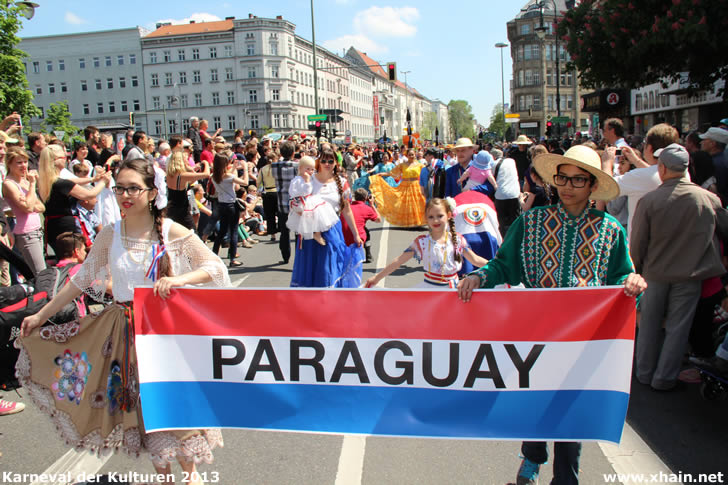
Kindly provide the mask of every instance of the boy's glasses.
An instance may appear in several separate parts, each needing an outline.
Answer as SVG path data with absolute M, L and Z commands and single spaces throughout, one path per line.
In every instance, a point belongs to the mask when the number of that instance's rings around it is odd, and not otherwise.
M 589 179 L 588 177 L 580 176 L 579 175 L 571 177 L 566 176 L 557 174 L 553 178 L 554 184 L 558 186 L 566 186 L 567 182 L 571 183 L 572 187 L 577 188 L 581 188 L 585 187 Z

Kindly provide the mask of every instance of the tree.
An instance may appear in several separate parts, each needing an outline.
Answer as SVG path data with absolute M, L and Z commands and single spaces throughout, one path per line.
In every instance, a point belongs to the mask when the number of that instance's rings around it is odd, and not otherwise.
M 26 53 L 16 47 L 21 39 L 16 35 L 20 28 L 21 23 L 18 17 L 19 9 L 15 4 L 5 0 L 0 2 L 0 80 L 0 117 L 4 117 L 13 112 L 17 112 L 27 119 L 31 116 L 36 116 L 40 115 L 40 110 L 32 104 L 33 95 L 28 88 L 28 84 L 23 63 L 23 59 L 28 57 Z
M 490 124 L 488 128 L 488 131 L 495 134 L 497 140 L 504 140 L 504 135 L 508 127 L 504 117 L 503 108 L 502 104 L 498 103 L 493 109 L 493 112 L 490 119 Z
M 48 111 L 44 120 L 41 125 L 42 131 L 62 131 L 65 133 L 61 140 L 67 143 L 74 140 L 75 136 L 79 133 L 80 129 L 71 123 L 71 114 L 68 107 L 68 102 L 64 100 L 50 104 Z
M 452 100 L 448 103 L 450 126 L 451 130 L 455 138 L 466 137 L 472 140 L 475 134 L 473 125 L 474 119 L 472 112 L 472 109 L 468 102 L 463 100 Z
M 558 23 L 557 33 L 564 42 L 572 60 L 570 66 L 579 70 L 583 87 L 616 86 L 633 88 L 661 81 L 678 81 L 684 71 L 688 73 L 688 83 L 692 89 L 712 89 L 715 81 L 728 78 L 728 37 L 724 35 L 728 22 L 728 2 L 711 0 L 582 0 L 578 6 L 567 11 Z
M 438 126 L 438 118 L 436 112 L 425 112 L 424 115 L 423 123 L 419 131 L 421 135 L 422 139 L 429 140 L 434 140 L 435 136 L 435 130 Z

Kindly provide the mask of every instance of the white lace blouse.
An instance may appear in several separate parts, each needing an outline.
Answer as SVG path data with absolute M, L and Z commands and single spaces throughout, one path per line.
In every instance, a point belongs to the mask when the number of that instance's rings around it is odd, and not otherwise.
M 151 241 L 125 237 L 122 242 L 121 229 L 121 220 L 112 225 L 105 226 L 97 236 L 91 250 L 78 273 L 71 278 L 72 283 L 96 301 L 102 301 L 110 277 L 112 282 L 112 291 L 114 300 L 120 302 L 128 302 L 133 300 L 133 291 L 136 286 L 153 285 L 153 281 L 145 276 L 151 262 Z M 169 230 L 173 221 L 169 219 L 164 219 L 162 226 L 166 250 L 169 256 L 173 275 L 179 275 L 203 268 L 212 278 L 212 282 L 205 286 L 231 287 L 227 269 L 218 256 L 212 253 L 206 245 L 192 232 L 173 241 L 169 241 Z

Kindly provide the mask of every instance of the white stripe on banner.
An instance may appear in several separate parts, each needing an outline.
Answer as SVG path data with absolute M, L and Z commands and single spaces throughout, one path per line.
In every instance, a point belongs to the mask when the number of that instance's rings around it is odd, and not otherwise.
M 563 390 L 602 390 L 629 393 L 633 345 L 631 340 L 614 340 L 563 342 L 495 342 L 461 341 L 318 338 L 193 336 L 189 335 L 141 335 L 136 341 L 141 383 L 166 382 L 203 382 L 303 384 L 397 387 L 484 391 Z M 156 365 L 143 365 L 147 357 Z M 433 359 L 432 354 L 440 354 L 439 358 Z

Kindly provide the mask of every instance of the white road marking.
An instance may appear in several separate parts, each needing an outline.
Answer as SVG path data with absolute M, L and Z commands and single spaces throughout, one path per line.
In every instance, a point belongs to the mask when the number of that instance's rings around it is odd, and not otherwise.
M 377 272 L 381 271 L 387 264 L 387 258 L 388 240 L 390 225 L 386 220 L 383 221 L 381 235 L 379 243 L 379 249 L 377 257 L 376 268 Z M 375 287 L 384 287 L 386 277 L 381 279 Z
M 640 475 L 648 477 L 654 474 L 659 474 L 662 472 L 666 477 L 673 473 L 647 444 L 626 421 L 624 427 L 620 446 L 609 443 L 598 442 L 603 453 L 617 474 L 635 476 Z
M 366 444 L 366 436 L 356 435 L 345 435 L 342 442 L 342 447 L 338 464 L 335 485 L 359 485 L 362 481 L 363 468 Z
M 41 474 L 47 477 L 56 477 L 55 481 L 32 482 L 31 485 L 67 485 L 67 480 L 69 473 L 73 483 L 77 477 L 83 474 L 87 476 L 96 474 L 113 455 L 110 453 L 102 457 L 88 451 L 79 451 L 71 449 L 60 458 L 46 470 Z
M 236 285 L 237 287 L 241 287 L 244 282 L 251 274 L 250 273 L 243 276 L 238 280 L 235 282 L 237 283 Z

